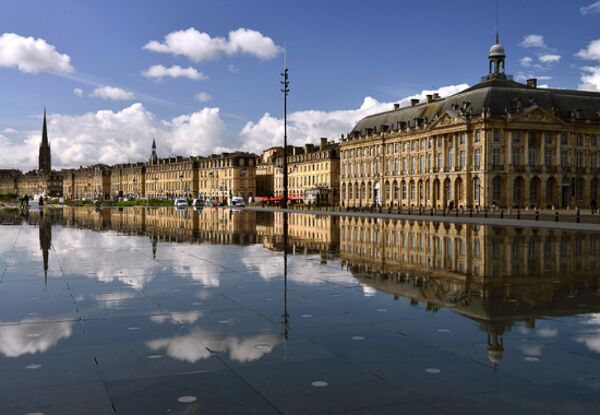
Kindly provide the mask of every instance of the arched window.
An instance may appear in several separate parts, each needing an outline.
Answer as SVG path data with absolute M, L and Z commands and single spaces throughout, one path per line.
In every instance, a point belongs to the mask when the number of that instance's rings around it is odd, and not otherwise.
M 502 182 L 502 178 L 498 176 L 495 176 L 492 182 L 492 195 L 495 202 L 498 203 L 503 197 L 503 192 L 502 188 L 503 186 Z
M 410 183 L 410 200 L 413 201 L 415 200 L 415 185 L 414 181 L 411 180 Z
M 394 192 L 393 197 L 394 200 L 398 200 L 399 192 L 398 184 L 395 180 L 393 183 Z
M 346 185 L 344 184 L 342 184 L 341 189 L 341 194 L 342 192 L 341 196 L 343 200 L 344 199 L 346 198 Z
M 405 200 L 407 199 L 407 189 L 406 182 L 404 180 L 401 182 L 402 194 L 402 199 Z

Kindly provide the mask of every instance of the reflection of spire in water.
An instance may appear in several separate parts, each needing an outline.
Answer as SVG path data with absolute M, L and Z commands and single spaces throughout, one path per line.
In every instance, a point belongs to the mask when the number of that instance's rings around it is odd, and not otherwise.
M 46 214 L 45 216 L 43 211 L 40 211 L 39 232 L 39 238 L 40 248 L 42 251 L 43 257 L 44 279 L 47 286 L 47 276 L 49 256 L 49 250 L 51 246 L 51 239 L 52 237 L 50 220 Z
M 503 339 L 504 327 L 501 325 L 493 325 L 489 323 L 483 325 L 487 331 L 487 346 L 488 358 L 493 365 L 495 370 L 501 361 L 503 357 L 504 348 L 503 343 Z
M 289 331 L 289 315 L 287 307 L 287 268 L 288 232 L 288 213 L 283 211 L 283 242 L 284 264 L 284 311 L 282 315 L 282 320 L 283 330 L 282 334 L 284 339 L 284 356 L 287 363 L 287 343 Z
M 158 237 L 157 235 L 153 235 L 152 238 L 152 249 L 153 259 L 156 259 L 156 255 L 158 242 Z

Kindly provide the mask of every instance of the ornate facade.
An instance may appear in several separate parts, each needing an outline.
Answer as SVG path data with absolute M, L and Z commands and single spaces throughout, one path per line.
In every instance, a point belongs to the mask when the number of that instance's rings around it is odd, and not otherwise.
M 398 207 L 487 207 L 493 205 L 504 207 L 597 207 L 600 172 L 600 93 L 539 88 L 534 78 L 523 84 L 514 81 L 505 75 L 504 65 L 505 55 L 503 47 L 498 42 L 490 49 L 488 74 L 484 81 L 458 94 L 445 98 L 428 94 L 425 104 L 413 99 L 410 107 L 400 108 L 397 104 L 393 110 L 363 118 L 341 143 L 341 204 L 348 207 L 378 205 Z
M 340 165 L 339 144 L 329 141 L 325 138 L 321 138 L 320 147 L 309 144 L 305 145 L 302 151 L 294 147 L 292 154 L 288 156 L 288 196 L 290 200 L 301 200 L 307 203 L 331 205 L 337 205 L 339 201 L 339 189 Z M 275 189 L 275 196 L 283 196 L 283 156 L 277 160 L 274 179 Z
M 73 171 L 73 198 L 76 199 L 98 200 L 110 199 L 111 187 L 111 170 L 109 166 L 102 164 L 97 164 L 91 166 L 81 167 Z
M 256 165 L 257 157 L 255 154 L 242 152 L 235 152 L 233 153 L 224 153 L 217 155 L 213 155 L 200 159 L 197 171 L 197 178 L 199 185 L 199 196 L 204 199 L 216 200 L 225 202 L 230 198 L 234 196 L 242 197 L 246 200 L 256 196 Z
M 125 197 L 133 198 L 137 199 L 145 197 L 145 178 L 146 164 L 141 162 L 136 163 L 124 164 L 116 165 L 111 167 L 111 194 L 112 198 Z
M 153 155 L 150 162 L 147 165 L 145 175 L 145 189 L 146 197 L 150 199 L 161 199 L 179 197 L 195 197 L 198 192 L 197 168 L 199 157 L 181 157 L 155 158 L 155 148 L 153 148 Z

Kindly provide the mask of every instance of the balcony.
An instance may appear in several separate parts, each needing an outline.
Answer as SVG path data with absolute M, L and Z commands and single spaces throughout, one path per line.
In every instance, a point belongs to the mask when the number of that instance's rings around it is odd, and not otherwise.
M 526 166 L 524 165 L 513 165 L 513 171 L 518 172 L 525 172 L 526 170 Z
M 504 165 L 502 164 L 492 164 L 490 167 L 490 171 L 504 171 Z

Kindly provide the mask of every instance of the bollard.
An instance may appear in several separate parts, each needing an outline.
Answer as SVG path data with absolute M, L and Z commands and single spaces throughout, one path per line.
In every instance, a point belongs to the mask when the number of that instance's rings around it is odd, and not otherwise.
M 411 210 L 412 210 L 410 206 L 409 205 L 407 214 L 410 215 L 411 215 Z
M 458 217 L 459 215 L 459 211 L 457 208 L 455 211 L 455 216 Z
M 434 212 L 432 207 L 430 211 L 430 216 L 433 216 L 434 213 L 432 212 Z
M 388 214 L 391 214 L 392 213 L 392 209 L 390 205 L 388 208 Z
M 539 212 L 536 208 L 535 216 L 535 220 L 538 221 L 539 221 Z
M 520 210 L 520 209 L 517 209 L 517 220 L 520 220 L 520 215 L 521 217 Z
M 555 213 L 555 222 L 558 222 L 559 220 L 559 214 L 557 210 Z
M 486 208 L 484 211 L 484 218 L 487 218 L 488 216 L 488 211 Z
M 469 210 L 469 216 L 472 217 L 473 217 L 473 210 L 471 207 Z
M 504 215 L 504 211 L 505 210 L 501 209 L 500 214 L 500 218 L 503 219 Z
M 442 216 L 446 216 L 446 210 L 445 207 L 442 211 Z

